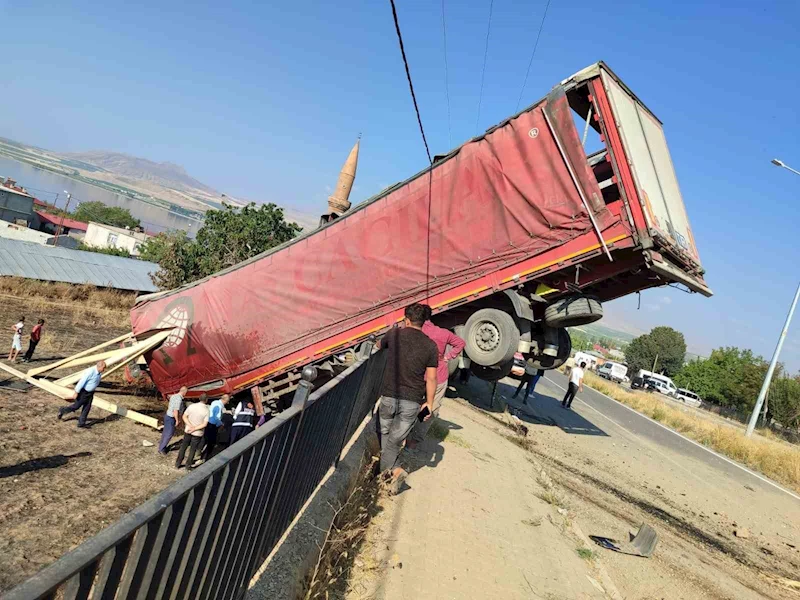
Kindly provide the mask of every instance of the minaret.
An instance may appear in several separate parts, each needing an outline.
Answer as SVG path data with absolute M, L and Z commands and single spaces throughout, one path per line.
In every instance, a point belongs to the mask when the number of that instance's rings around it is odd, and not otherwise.
M 330 221 L 338 217 L 350 209 L 351 205 L 349 198 L 353 185 L 356 174 L 360 142 L 360 135 L 351 151 L 339 175 L 336 187 L 333 193 L 328 200 L 329 211 L 331 215 Z

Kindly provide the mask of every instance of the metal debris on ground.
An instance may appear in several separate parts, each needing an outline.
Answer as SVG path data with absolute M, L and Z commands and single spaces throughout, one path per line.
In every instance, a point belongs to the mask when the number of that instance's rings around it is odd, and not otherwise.
M 650 525 L 643 523 L 636 534 L 631 536 L 631 541 L 626 543 L 621 543 L 614 539 L 600 536 L 589 536 L 590 539 L 600 546 L 606 549 L 621 553 L 649 558 L 654 552 L 658 542 L 659 537 L 657 532 Z

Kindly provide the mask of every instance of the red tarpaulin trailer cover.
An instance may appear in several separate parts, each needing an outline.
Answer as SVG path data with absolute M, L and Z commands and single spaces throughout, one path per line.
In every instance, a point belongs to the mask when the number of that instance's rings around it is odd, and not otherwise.
M 564 94 L 555 92 L 546 99 L 468 143 L 413 178 L 378 195 L 327 226 L 203 280 L 169 292 L 143 297 L 131 311 L 132 324 L 135 335 L 173 326 L 173 334 L 148 360 L 152 377 L 162 392 L 221 381 L 226 390 L 242 386 L 243 376 L 257 372 L 285 356 L 405 306 L 536 255 L 592 230 L 590 219 L 553 134 L 557 135 L 603 231 L 618 220 L 604 206 L 598 186 L 588 165 Z

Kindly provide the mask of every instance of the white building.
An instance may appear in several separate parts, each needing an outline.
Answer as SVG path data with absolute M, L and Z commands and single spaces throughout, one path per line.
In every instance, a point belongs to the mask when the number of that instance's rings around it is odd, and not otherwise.
M 125 249 L 133 256 L 139 256 L 141 245 L 152 236 L 138 229 L 134 230 L 96 223 L 91 221 L 88 226 L 86 234 L 83 240 L 84 244 L 98 248 L 110 248 Z

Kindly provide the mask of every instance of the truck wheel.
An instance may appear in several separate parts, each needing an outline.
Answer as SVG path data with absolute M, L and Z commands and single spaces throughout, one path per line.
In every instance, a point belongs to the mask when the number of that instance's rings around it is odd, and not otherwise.
M 493 382 L 501 380 L 510 374 L 514 363 L 513 359 L 500 365 L 492 366 L 485 366 L 479 365 L 474 362 L 471 364 L 470 371 L 477 377 L 486 381 Z
M 490 366 L 503 364 L 512 361 L 520 340 L 520 332 L 512 316 L 501 310 L 490 308 L 485 308 L 477 311 L 470 316 L 465 326 L 465 333 L 464 337 L 466 344 L 465 351 L 472 362 L 482 366 Z
M 603 312 L 601 303 L 595 298 L 590 296 L 573 296 L 561 299 L 548 306 L 545 311 L 545 322 L 548 326 L 556 328 L 584 325 L 592 323 L 602 318 Z

